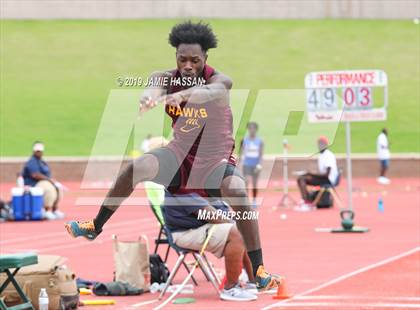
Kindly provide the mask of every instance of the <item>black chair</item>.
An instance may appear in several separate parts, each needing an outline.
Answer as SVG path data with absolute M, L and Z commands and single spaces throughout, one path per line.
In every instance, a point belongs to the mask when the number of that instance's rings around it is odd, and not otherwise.
M 321 185 L 317 195 L 316 196 L 313 202 L 313 205 L 317 206 L 319 202 L 324 193 L 324 192 L 328 192 L 333 197 L 333 201 L 336 201 L 340 206 L 342 209 L 342 205 L 341 200 L 338 196 L 337 192 L 335 191 L 335 187 L 339 185 L 341 178 L 342 171 L 340 170 L 337 177 L 335 182 L 332 184 L 330 183 Z

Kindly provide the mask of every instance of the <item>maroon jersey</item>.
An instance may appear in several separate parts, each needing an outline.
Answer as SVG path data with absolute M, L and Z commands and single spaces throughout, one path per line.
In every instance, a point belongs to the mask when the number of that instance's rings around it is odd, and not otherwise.
M 181 163 L 181 187 L 177 193 L 183 193 L 196 192 L 201 195 L 206 196 L 204 189 L 204 184 L 207 178 L 216 167 L 222 164 L 230 163 L 235 165 L 235 159 L 232 154 L 234 148 L 232 111 L 229 105 L 220 105 L 215 102 L 211 102 L 200 104 L 196 104 L 193 102 L 182 102 L 179 108 L 168 106 L 165 107 L 166 113 L 172 118 L 173 140 L 167 145 L 176 155 L 179 163 Z M 205 65 L 203 75 L 204 81 L 207 82 L 210 77 L 216 72 L 212 67 Z M 181 87 L 169 87 L 168 94 L 175 93 L 184 89 Z M 182 77 L 176 69 L 173 74 L 173 78 L 177 79 Z

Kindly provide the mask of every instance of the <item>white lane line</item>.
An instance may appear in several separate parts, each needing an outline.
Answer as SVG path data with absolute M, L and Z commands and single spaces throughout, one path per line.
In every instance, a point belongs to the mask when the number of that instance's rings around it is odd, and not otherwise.
M 332 307 L 335 309 L 353 308 L 358 307 L 359 309 L 376 308 L 389 308 L 394 309 L 398 308 L 407 309 L 411 308 L 416 309 L 420 309 L 420 303 L 415 304 L 399 303 L 351 303 L 347 304 L 335 302 L 295 302 L 291 303 L 287 303 L 275 306 L 278 308 L 292 308 L 299 307 L 297 308 L 310 307 L 316 307 L 319 309 L 320 307 L 324 308 L 325 307 Z
M 88 241 L 82 238 L 78 240 L 69 239 L 66 244 L 60 244 L 56 246 L 39 247 L 35 249 L 21 248 L 2 248 L 2 252 L 14 252 L 31 251 L 35 252 L 40 253 L 53 250 L 80 247 L 100 245 L 104 243 L 112 241 L 111 236 L 115 234 L 122 239 L 129 237 L 137 237 L 141 234 L 147 234 L 148 236 L 153 238 L 152 234 L 158 231 L 158 227 L 149 227 L 141 230 L 137 227 L 130 226 L 126 228 L 115 231 L 111 234 L 106 235 L 94 241 Z M 62 240 L 55 239 L 56 242 Z M 57 244 L 55 242 L 52 244 Z M 46 243 L 42 245 L 47 245 Z
M 80 197 L 76 199 L 75 206 L 95 206 L 102 205 L 104 201 L 105 197 L 100 197 L 86 196 L 84 197 Z M 121 203 L 120 207 L 127 206 L 134 206 L 145 207 L 149 206 L 149 202 L 148 198 L 142 197 L 129 197 Z
M 154 303 L 159 301 L 160 300 L 156 298 L 156 299 L 140 302 L 132 305 L 129 307 L 132 308 L 132 307 L 136 308 L 146 305 Z
M 2 246 L 2 252 L 10 251 L 10 246 L 14 249 L 24 248 L 28 246 L 28 243 L 33 244 L 31 245 L 39 248 L 43 248 L 49 246 L 57 245 L 61 245 L 64 243 L 71 242 L 72 238 L 66 233 L 67 236 L 60 236 L 48 239 L 40 239 L 40 241 L 24 243 Z M 115 229 L 112 230 L 112 234 L 119 234 L 126 233 L 130 231 L 134 231 L 136 230 L 141 232 L 142 231 L 155 229 L 158 230 L 159 228 L 152 222 L 142 224 L 141 229 L 136 225 L 132 225 Z M 101 235 L 98 240 L 99 241 L 103 239 L 108 237 L 107 235 Z M 112 236 L 109 233 L 109 237 Z M 79 239 L 82 240 L 84 239 Z
M 313 288 L 303 292 L 288 299 L 266 306 L 261 310 L 266 310 L 271 309 L 279 305 L 283 305 L 296 299 L 301 296 L 308 295 L 312 293 L 334 284 L 342 281 L 354 276 L 375 268 L 389 263 L 397 260 L 406 256 L 408 256 L 420 250 L 420 247 L 415 247 L 415 248 L 394 256 L 388 258 L 378 262 L 368 265 L 364 267 L 338 277 Z
M 7 252 L 21 252 L 26 251 L 31 252 L 42 253 L 54 250 L 63 249 L 82 247 L 91 246 L 101 245 L 108 242 L 112 241 L 111 237 L 106 239 L 107 240 L 101 240 L 90 242 L 92 241 L 82 240 L 77 243 L 73 243 L 65 245 L 50 247 L 45 248 L 29 249 L 15 249 L 15 251 L 11 251 L 9 248 Z M 118 235 L 118 237 L 122 238 L 133 237 L 138 237 L 141 233 L 145 234 L 149 237 L 154 237 L 151 235 L 154 231 L 155 230 L 150 231 L 149 229 L 148 231 L 144 231 L 139 233 L 134 233 Z
M 406 296 L 408 297 L 398 296 L 391 297 L 383 296 L 374 296 L 340 295 L 308 295 L 306 296 L 298 296 L 294 299 L 297 300 L 366 300 L 385 301 L 416 302 L 420 302 L 420 297 L 416 297 Z
M 52 232 L 48 232 L 50 233 L 36 235 L 19 237 L 0 241 L 0 245 L 2 245 L 19 242 L 25 242 L 29 240 L 38 240 L 43 238 L 50 239 L 52 235 Z M 120 222 L 110 224 L 105 227 L 110 228 L 115 228 L 120 226 L 124 226 L 136 223 L 150 222 L 151 221 L 156 218 L 150 217 L 149 218 L 145 218 L 139 219 Z M 66 231 L 62 231 L 64 232 L 56 232 L 54 233 L 55 237 L 60 236 L 64 236 L 68 234 Z M 157 218 L 156 221 L 157 223 Z
M 64 235 L 57 233 L 51 233 L 49 238 L 39 238 L 39 240 L 33 241 L 29 241 L 25 243 L 21 242 L 14 244 L 9 245 L 1 246 L 3 253 L 4 249 L 13 248 L 18 248 L 27 247 L 29 243 L 31 246 L 44 247 L 50 245 L 58 244 L 62 244 L 65 242 L 71 242 L 72 239 L 65 230 L 63 225 Z M 118 234 L 127 232 L 135 230 L 139 231 L 152 229 L 154 228 L 159 229 L 158 223 L 148 222 L 147 223 L 145 219 L 145 223 L 138 223 L 127 225 L 120 227 L 115 227 L 110 229 L 109 230 L 107 226 L 107 232 L 102 234 L 98 240 L 104 239 L 113 234 Z

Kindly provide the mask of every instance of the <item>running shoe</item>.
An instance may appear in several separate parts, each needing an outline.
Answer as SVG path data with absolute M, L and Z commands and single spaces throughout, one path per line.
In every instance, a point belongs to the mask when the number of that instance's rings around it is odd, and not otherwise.
M 262 265 L 260 265 L 258 269 L 256 274 L 255 281 L 257 288 L 259 292 L 264 291 L 270 290 L 279 286 L 281 279 L 279 276 L 267 273 Z
M 98 231 L 95 228 L 95 226 L 93 220 L 92 220 L 82 222 L 74 221 L 66 222 L 65 227 L 71 236 L 75 238 L 78 237 L 82 236 L 91 241 L 95 239 L 102 231 L 102 229 Z
M 252 282 L 247 282 L 242 285 L 242 288 L 253 294 L 258 294 L 258 292 L 256 284 Z
M 47 220 L 55 220 L 56 218 L 56 217 L 52 211 L 47 211 L 43 212 L 43 217 Z
M 65 214 L 59 210 L 56 210 L 52 213 L 55 215 L 56 219 L 63 219 L 65 218 Z
M 257 299 L 256 295 L 251 293 L 237 284 L 237 285 L 229 289 L 223 289 L 223 290 L 220 295 L 220 299 L 227 301 L 239 301 L 237 302 L 244 301 L 252 301 Z

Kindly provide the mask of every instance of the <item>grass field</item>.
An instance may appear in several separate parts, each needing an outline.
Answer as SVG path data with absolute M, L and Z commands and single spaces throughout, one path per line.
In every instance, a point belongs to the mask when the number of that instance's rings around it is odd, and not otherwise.
M 140 76 L 145 77 L 152 71 L 174 67 L 174 49 L 167 44 L 168 31 L 177 20 L 143 20 L 139 21 L 1 21 L 1 79 L 0 83 L 1 119 L 1 156 L 25 156 L 30 154 L 30 147 L 33 140 L 42 139 L 47 145 L 47 155 L 89 155 L 92 147 L 110 89 L 117 88 L 116 79 L 120 77 Z M 389 80 L 389 116 L 387 122 L 357 123 L 352 124 L 353 152 L 375 152 L 375 138 L 383 125 L 389 128 L 392 152 L 419 152 L 420 42 L 420 27 L 409 21 L 361 21 L 339 20 L 309 21 L 239 20 L 211 20 L 212 25 L 219 38 L 219 47 L 209 52 L 209 64 L 233 77 L 235 88 L 252 90 L 246 106 L 251 107 L 259 89 L 302 89 L 305 74 L 311 71 L 350 69 L 381 69 L 387 72 Z M 267 102 L 259 115 L 262 134 L 266 141 L 266 152 L 271 153 L 280 152 L 282 135 L 275 128 L 276 116 L 282 108 L 282 102 Z M 339 126 L 332 148 L 338 152 L 345 152 L 343 126 Z M 162 126 L 153 126 L 153 121 L 150 126 L 141 127 L 137 136 L 141 138 L 148 132 L 159 134 Z M 235 106 L 235 116 L 240 112 Z

